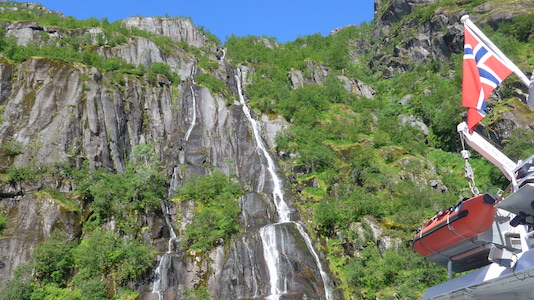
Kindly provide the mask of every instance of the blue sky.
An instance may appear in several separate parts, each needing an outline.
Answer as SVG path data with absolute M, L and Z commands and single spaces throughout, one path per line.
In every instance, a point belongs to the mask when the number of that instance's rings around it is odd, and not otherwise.
M 309 0 L 250 0 L 246 1 L 230 0 L 177 0 L 173 1 L 155 0 L 107 0 L 31 0 L 41 3 L 48 8 L 79 19 L 86 19 L 93 16 L 98 18 L 107 17 L 111 22 L 133 16 L 185 16 L 191 17 L 194 23 L 202 26 L 217 36 L 223 43 L 232 32 L 238 36 L 254 35 L 261 36 L 276 37 L 279 42 L 293 41 L 299 36 L 321 33 L 324 37 L 334 28 L 353 24 L 357 25 L 364 21 L 370 22 L 373 17 L 373 0 L 331 0 L 327 1 Z

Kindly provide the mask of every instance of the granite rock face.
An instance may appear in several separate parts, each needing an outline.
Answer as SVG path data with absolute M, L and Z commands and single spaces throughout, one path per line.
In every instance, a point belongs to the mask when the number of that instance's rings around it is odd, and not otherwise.
M 432 0 L 395 0 L 391 1 L 375 0 L 375 21 L 373 29 L 373 33 L 377 40 L 371 67 L 374 68 L 387 69 L 386 75 L 392 76 L 412 69 L 414 65 L 425 64 L 432 62 L 442 62 L 454 54 L 463 53 L 463 27 L 459 19 L 468 12 L 464 9 L 460 9 L 456 6 L 446 7 L 431 6 L 438 1 Z M 479 27 L 488 24 L 493 27 L 533 8 L 534 3 L 527 1 L 502 2 L 487 2 L 476 7 L 469 12 L 471 18 Z M 459 5 L 465 5 L 470 1 L 460 1 Z M 431 9 L 436 9 L 431 13 L 422 13 Z
M 0 283 L 4 282 L 10 279 L 12 275 L 12 271 L 18 266 L 28 263 L 31 259 L 31 255 L 33 250 L 38 243 L 47 239 L 55 229 L 65 232 L 70 239 L 74 239 L 81 234 L 82 215 L 81 211 L 74 209 L 59 202 L 45 192 L 38 192 L 9 199 L 5 199 L 0 202 L 0 209 L 7 216 L 9 221 L 0 241 Z
M 126 25 L 134 27 L 154 33 L 159 35 L 166 36 L 177 42 L 185 42 L 190 45 L 199 48 L 205 46 L 207 43 L 207 39 L 198 28 L 196 28 L 190 20 L 181 18 L 161 18 L 153 17 L 149 18 L 137 17 L 132 17 L 123 20 Z
M 128 285 L 141 294 L 140 299 L 159 299 L 159 294 L 152 291 L 157 265 L 166 271 L 160 275 L 164 288 L 161 293 L 166 299 L 186 299 L 184 291 L 205 285 L 214 299 L 262 299 L 270 295 L 269 274 L 260 233 L 261 228 L 270 224 L 278 242 L 284 244 L 280 267 L 287 276 L 287 291 L 280 299 L 325 299 L 325 290 L 315 258 L 295 221 L 278 223 L 272 193 L 275 183 L 266 171 L 267 159 L 261 155 L 250 124 L 240 104 L 230 103 L 238 94 L 235 66 L 225 58 L 225 51 L 212 43 L 188 19 L 132 17 L 124 20 L 124 24 L 186 44 L 201 52 L 213 66 L 204 70 L 194 52 L 178 46 L 164 49 L 148 37 L 130 36 L 120 45 L 104 45 L 102 28 L 66 30 L 30 22 L 6 22 L 1 25 L 7 35 L 17 38 L 19 45 L 46 43 L 54 45 L 64 37 L 84 37 L 99 55 L 105 58 L 116 57 L 136 66 L 166 65 L 180 77 L 174 82 L 160 73 L 151 78 L 123 73 L 119 81 L 110 74 L 86 65 L 33 56 L 18 65 L 0 56 L 0 144 L 12 146 L 16 151 L 0 150 L 0 170 L 9 166 L 37 168 L 65 164 L 79 167 L 86 161 L 91 168 L 103 168 L 112 172 L 124 172 L 130 153 L 138 145 L 150 143 L 155 146 L 167 181 L 169 198 L 188 179 L 207 174 L 216 169 L 235 177 L 245 192 L 241 198 L 240 233 L 210 252 L 187 251 L 176 244 L 168 254 L 170 230 L 164 217 L 169 218 L 178 234 L 178 240 L 193 216 L 194 201 L 175 202 L 165 200 L 161 211 L 151 211 L 138 218 L 139 227 L 144 227 L 143 240 L 155 248 L 154 267 L 142 280 Z M 0 285 L 11 278 L 14 269 L 28 260 L 36 245 L 50 236 L 54 229 L 62 230 L 71 238 L 80 238 L 83 222 L 89 213 L 85 202 L 76 199 L 76 207 L 66 205 L 43 190 L 57 189 L 66 193 L 74 188 L 67 182 L 51 176 L 31 182 L 1 182 L 0 187 L 0 212 L 8 217 L 7 227 L 0 235 Z M 432 0 L 394 0 L 376 16 L 374 32 L 385 43 L 399 42 L 387 52 L 379 47 L 373 55 L 373 67 L 382 66 L 390 75 L 407 70 L 413 65 L 444 59 L 461 50 L 461 27 L 457 24 L 462 12 L 438 11 L 422 22 L 405 21 L 404 17 L 420 5 L 433 4 Z M 399 240 L 386 236 L 376 220 L 367 217 L 363 223 L 350 225 L 355 234 L 376 243 L 381 253 L 399 246 Z M 308 84 L 322 84 L 331 71 L 320 63 L 307 61 L 305 76 L 298 69 L 288 72 L 288 81 L 296 90 Z M 262 137 L 276 164 L 277 158 L 274 152 L 276 133 L 291 125 L 281 116 L 256 115 L 252 110 L 252 117 L 260 122 Z M 424 182 L 435 169 L 428 161 L 403 159 L 398 164 L 420 164 L 419 173 L 399 173 L 397 180 L 419 181 L 445 192 L 447 188 L 440 182 Z M 526 112 L 522 117 L 504 115 L 496 124 L 502 138 L 507 138 L 515 128 L 532 128 L 532 115 Z M 337 76 L 345 91 L 373 100 L 375 89 L 360 80 Z M 196 82 L 196 76 L 206 73 L 221 81 L 231 93 L 228 98 Z M 355 62 L 368 43 L 354 41 L 349 45 L 351 60 Z M 295 216 L 299 216 L 287 179 L 281 176 L 287 193 L 286 200 Z M 401 116 L 403 121 L 427 134 L 428 126 L 410 116 Z M 249 85 L 254 70 L 241 66 L 243 86 Z M 259 39 L 259 43 L 273 49 L 280 46 L 268 39 Z M 318 253 L 324 267 L 328 269 L 323 253 Z M 390 156 L 403 155 L 393 147 Z M 357 245 L 351 245 L 350 250 L 357 256 Z M 386 0 L 375 0 L 376 9 Z M 115 225 L 111 221 L 105 228 L 113 230 Z M 342 299 L 342 294 L 335 294 L 333 299 Z M 522 108 L 521 104 L 509 103 L 516 108 Z M 310 185 L 316 187 L 318 183 L 311 180 Z M 497 15 L 487 21 L 499 20 Z M 400 33 L 409 33 L 406 39 Z
M 100 56 L 107 58 L 118 57 L 123 59 L 128 63 L 138 66 L 141 65 L 149 66 L 155 63 L 161 63 L 167 65 L 182 78 L 188 78 L 192 74 L 195 61 L 194 57 L 187 53 L 182 48 L 174 48 L 172 52 L 167 52 L 163 51 L 152 41 L 142 37 L 130 37 L 126 43 L 118 47 L 99 47 L 97 51 Z
M 242 211 L 240 222 L 245 231 L 226 242 L 227 248 L 219 247 L 209 253 L 185 253 L 180 249 L 174 249 L 170 255 L 166 255 L 169 232 L 161 212 L 152 212 L 138 218 L 139 226 L 148 228 L 142 238 L 160 252 L 155 256 L 154 268 L 161 263 L 164 270 L 165 289 L 161 293 L 168 299 L 183 299 L 185 290 L 206 285 L 213 296 L 219 299 L 262 297 L 269 295 L 269 277 L 263 255 L 263 247 L 258 231 L 267 224 L 276 222 L 276 211 L 272 199 L 273 180 L 265 171 L 265 158 L 259 154 L 250 123 L 245 117 L 241 105 L 228 105 L 227 99 L 194 82 L 200 71 L 195 58 L 184 51 L 164 52 L 152 41 L 139 37 L 132 37 L 126 43 L 112 47 L 100 47 L 96 49 L 103 58 L 118 57 L 134 65 L 167 64 L 182 80 L 175 84 L 161 74 L 154 81 L 142 76 L 123 75 L 121 83 L 90 66 L 33 56 L 17 66 L 0 57 L 1 89 L 1 103 L 4 107 L 0 129 L 0 143 L 13 145 L 21 151 L 15 154 L 0 153 L 0 167 L 10 165 L 22 168 L 31 166 L 46 167 L 64 163 L 80 167 L 86 160 L 91 168 L 102 168 L 115 172 L 124 172 L 130 153 L 138 144 L 153 143 L 163 165 L 163 173 L 167 176 L 170 195 L 189 178 L 207 174 L 216 168 L 228 175 L 235 175 L 246 193 L 240 200 Z M 40 190 L 48 188 L 70 191 L 73 187 L 59 180 L 39 179 L 31 185 L 14 182 L 3 184 L 0 196 L 0 209 L 10 220 L 0 242 L 2 268 L 0 284 L 10 279 L 15 268 L 29 259 L 34 246 L 46 239 L 56 227 L 74 238 L 80 237 L 82 223 L 85 217 L 82 203 L 79 209 L 70 209 Z M 276 225 L 279 239 L 286 241 L 286 260 L 292 280 L 288 283 L 289 299 L 313 298 L 320 299 L 324 297 L 323 283 L 313 257 L 293 223 Z M 187 21 L 132 18 L 128 24 L 145 28 L 200 47 L 205 45 L 206 39 Z M 289 125 L 281 116 L 273 119 L 252 116 L 263 124 L 263 135 L 269 147 L 274 147 L 274 135 Z M 171 222 L 182 229 L 191 217 L 194 205 L 190 203 L 171 204 L 169 211 Z M 233 93 L 237 94 L 235 71 L 227 61 L 220 59 L 212 75 L 222 80 Z M 155 279 L 153 270 L 141 280 L 130 285 L 145 299 L 158 298 L 151 288 Z M 27 40 L 38 41 L 38 35 L 29 34 Z M 104 227 L 113 231 L 115 224 L 111 222 Z M 177 36 L 176 26 L 183 27 Z M 27 37 L 19 33 L 19 39 Z

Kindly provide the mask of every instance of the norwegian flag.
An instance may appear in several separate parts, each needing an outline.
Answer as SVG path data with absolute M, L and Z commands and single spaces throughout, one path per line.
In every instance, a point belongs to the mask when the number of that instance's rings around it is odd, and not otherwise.
M 468 112 L 467 121 L 469 130 L 473 130 L 478 122 L 486 115 L 486 101 L 491 93 L 506 77 L 512 73 L 512 68 L 490 49 L 492 48 L 487 45 L 465 24 L 464 29 L 464 48 L 463 71 L 462 98 L 462 105 L 468 108 Z

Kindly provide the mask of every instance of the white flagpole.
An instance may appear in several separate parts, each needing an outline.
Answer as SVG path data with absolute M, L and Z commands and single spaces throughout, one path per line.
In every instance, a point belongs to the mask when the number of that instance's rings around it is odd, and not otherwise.
M 465 26 L 468 26 L 486 45 L 492 51 L 512 70 L 528 88 L 530 84 L 530 81 L 524 73 L 511 61 L 510 61 L 486 35 L 470 20 L 469 15 L 464 15 L 461 19 Z

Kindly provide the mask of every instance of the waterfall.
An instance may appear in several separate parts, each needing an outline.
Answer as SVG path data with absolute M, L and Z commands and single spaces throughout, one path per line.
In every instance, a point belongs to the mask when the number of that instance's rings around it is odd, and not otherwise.
M 168 286 L 168 279 L 167 272 L 172 253 L 177 237 L 174 231 L 171 221 L 170 217 L 170 213 L 167 205 L 162 202 L 161 206 L 167 226 L 169 230 L 169 239 L 166 253 L 164 253 L 160 260 L 159 264 L 155 271 L 155 278 L 152 289 L 152 293 L 158 293 L 158 300 L 163 300 L 162 292 L 165 291 Z
M 192 98 L 192 117 L 191 122 L 184 138 L 185 142 L 187 142 L 193 129 L 196 122 L 196 99 L 193 87 L 191 85 L 190 87 Z M 185 149 L 182 149 L 179 154 L 179 163 L 181 164 L 185 164 Z M 193 79 L 193 83 L 195 83 L 194 81 Z
M 269 275 L 270 289 L 270 296 L 267 297 L 267 299 L 278 300 L 283 293 L 287 292 L 287 282 L 286 277 L 281 278 L 283 284 L 280 284 L 279 272 L 278 267 L 278 263 L 280 260 L 280 253 L 278 249 L 279 247 L 276 235 L 275 224 L 270 224 L 265 226 L 260 229 L 260 235 L 262 242 L 264 257 L 267 267 Z
M 178 171 L 178 167 L 174 167 L 173 170 L 173 174 L 171 175 L 171 179 L 169 185 L 168 193 L 168 197 L 169 199 L 174 195 L 177 190 L 179 182 Z
M 333 299 L 332 292 L 328 284 L 328 278 L 326 273 L 323 269 L 318 256 L 311 243 L 311 240 L 301 224 L 291 220 L 291 211 L 284 199 L 284 196 L 280 179 L 276 172 L 274 162 L 265 145 L 260 134 L 261 130 L 260 126 L 256 120 L 251 117 L 250 110 L 246 104 L 242 90 L 241 83 L 241 70 L 238 68 L 235 76 L 238 90 L 239 98 L 244 113 L 251 124 L 259 153 L 261 153 L 267 162 L 267 170 L 273 182 L 273 199 L 278 215 L 278 222 L 274 224 L 269 224 L 261 228 L 259 233 L 262 240 L 264 258 L 268 269 L 270 286 L 270 294 L 266 299 L 277 300 L 284 294 L 288 292 L 288 281 L 286 276 L 278 268 L 281 259 L 280 250 L 284 248 L 284 239 L 278 237 L 276 231 L 276 225 L 287 223 L 294 223 L 313 257 L 320 272 L 325 291 L 325 296 L 327 300 Z M 259 180 L 263 181 L 265 171 L 262 165 L 262 173 Z M 258 183 L 258 188 L 263 189 L 263 184 Z
M 192 96 L 192 118 L 191 123 L 186 133 L 185 138 L 186 143 L 189 139 L 191 133 L 195 124 L 196 120 L 196 100 L 194 91 L 192 86 L 190 86 L 190 88 Z
M 238 68 L 238 75 L 236 75 L 238 92 L 243 111 L 245 115 L 251 124 L 258 149 L 267 161 L 267 169 L 273 181 L 273 200 L 279 216 L 279 222 L 281 223 L 290 221 L 290 215 L 291 211 L 284 200 L 283 194 L 281 186 L 281 181 L 276 172 L 274 162 L 263 142 L 261 137 L 260 130 L 261 129 L 257 121 L 253 119 L 250 113 L 250 110 L 246 104 L 241 89 L 240 72 Z
M 152 292 L 158 294 L 158 299 L 163 300 L 162 292 L 166 290 L 168 286 L 168 278 L 167 274 L 168 266 L 170 262 L 174 246 L 177 239 L 170 217 L 170 213 L 168 207 L 165 202 L 162 202 L 161 207 L 169 232 L 169 239 L 166 253 L 164 253 L 160 260 L 159 264 L 155 271 L 155 279 L 152 288 Z M 192 97 L 192 120 L 184 138 L 185 142 L 187 142 L 196 122 L 196 100 L 194 90 L 192 86 L 190 86 Z M 171 185 L 169 189 L 169 199 L 177 188 L 177 169 L 175 166 L 171 181 Z M 183 149 L 179 155 L 179 160 L 181 164 L 185 164 L 185 154 Z
M 323 281 L 325 291 L 325 295 L 327 300 L 333 299 L 333 295 L 332 292 L 327 283 L 329 281 L 328 276 L 322 267 L 320 260 L 318 255 L 314 249 L 309 236 L 305 231 L 303 227 L 300 223 L 294 222 L 296 225 L 301 235 L 304 239 L 307 246 L 309 250 L 312 254 L 319 269 L 321 277 Z

